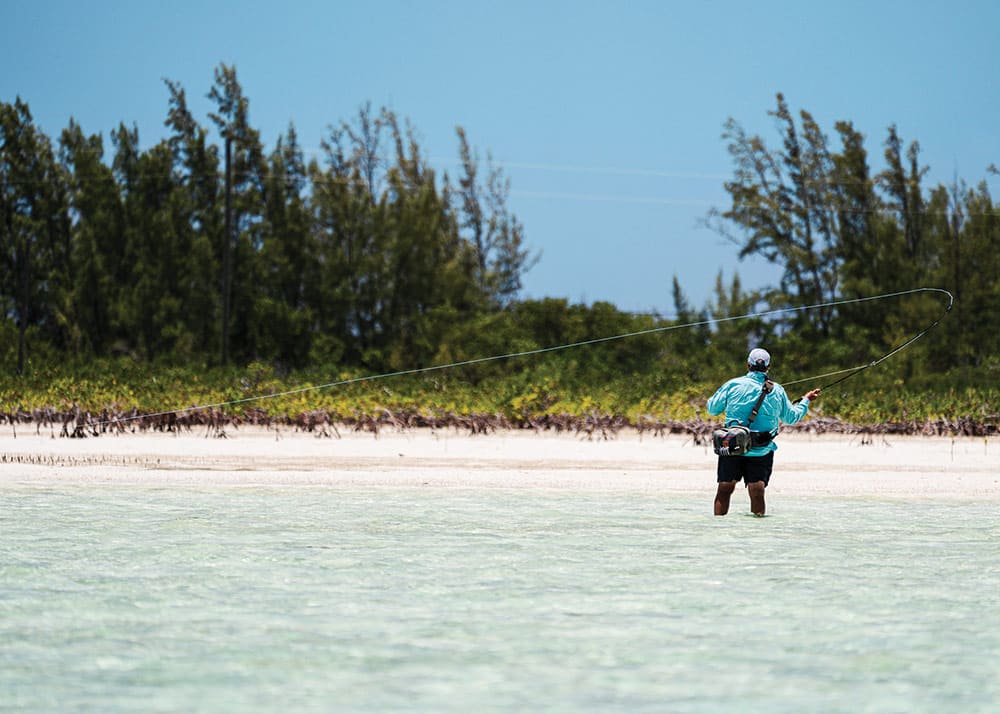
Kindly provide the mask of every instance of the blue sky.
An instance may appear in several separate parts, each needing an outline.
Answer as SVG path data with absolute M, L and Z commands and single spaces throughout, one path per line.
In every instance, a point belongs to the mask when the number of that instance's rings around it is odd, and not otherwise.
M 198 118 L 207 126 L 213 70 L 219 62 L 234 64 L 250 104 L 250 116 L 269 148 L 293 121 L 303 147 L 315 150 L 331 125 L 353 116 L 364 102 L 388 106 L 411 121 L 435 167 L 455 173 L 458 124 L 483 156 L 489 151 L 512 181 L 511 208 L 525 226 L 528 243 L 542 258 L 525 278 L 526 297 L 556 296 L 578 301 L 608 300 L 627 310 L 673 312 L 671 281 L 675 274 L 696 307 L 710 298 L 716 275 L 739 273 L 745 289 L 776 283 L 777 269 L 759 260 L 738 261 L 735 248 L 699 223 L 710 207 L 727 205 L 723 185 L 732 169 L 720 132 L 728 116 L 777 145 L 777 138 L 767 113 L 781 90 L 794 110 L 808 109 L 831 136 L 835 120 L 847 119 L 866 135 L 871 165 L 878 171 L 887 127 L 894 122 L 905 140 L 919 140 L 931 182 L 984 181 L 989 163 L 1000 164 L 999 5 L 995 0 L 942 2 L 651 2 L 423 0 L 243 2 L 3 0 L 0 51 L 0 100 L 26 99 L 39 125 L 54 138 L 74 116 L 86 132 L 107 134 L 121 122 L 137 125 L 144 146 L 163 137 L 168 95 L 161 78 L 180 81 Z M 989 177 L 991 193 L 1000 196 L 1000 179 Z

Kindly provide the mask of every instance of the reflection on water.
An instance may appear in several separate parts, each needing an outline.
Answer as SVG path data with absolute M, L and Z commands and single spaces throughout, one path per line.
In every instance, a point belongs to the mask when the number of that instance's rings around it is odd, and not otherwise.
M 287 711 L 375 710 L 746 711 L 990 711 L 1000 699 L 1000 520 L 994 503 L 774 498 L 769 519 L 741 518 L 739 500 L 727 519 L 709 516 L 714 484 L 701 497 L 645 494 L 285 487 L 281 488 L 4 487 L 0 499 L 0 710 Z

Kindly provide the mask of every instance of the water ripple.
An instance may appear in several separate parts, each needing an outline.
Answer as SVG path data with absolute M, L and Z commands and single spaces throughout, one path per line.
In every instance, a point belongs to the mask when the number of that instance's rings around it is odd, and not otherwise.
M 1000 521 L 991 503 L 780 498 L 767 519 L 709 517 L 707 500 L 675 495 L 402 489 L 55 487 L 18 487 L 0 491 L 0 709 L 34 711 L 325 711 L 611 710 L 624 711 L 990 711 L 1000 699 L 1000 555 Z

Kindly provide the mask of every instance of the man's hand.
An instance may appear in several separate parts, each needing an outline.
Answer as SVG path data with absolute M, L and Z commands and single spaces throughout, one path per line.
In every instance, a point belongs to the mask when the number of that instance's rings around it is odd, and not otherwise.
M 818 388 L 810 391 L 805 394 L 803 398 L 811 401 L 817 398 L 821 391 L 822 390 Z

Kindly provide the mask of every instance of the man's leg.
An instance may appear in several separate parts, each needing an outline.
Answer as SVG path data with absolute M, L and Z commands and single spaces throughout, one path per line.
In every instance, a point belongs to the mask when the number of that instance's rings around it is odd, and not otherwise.
M 773 464 L 773 451 L 764 456 L 756 457 L 745 457 L 747 472 L 745 481 L 747 485 L 751 512 L 755 515 L 761 517 L 765 515 L 766 508 L 765 503 L 765 491 L 771 475 Z
M 730 498 L 735 489 L 737 481 L 729 481 L 727 482 L 719 482 L 714 504 L 714 514 L 719 517 L 728 513 L 730 502 Z
M 748 495 L 749 493 L 751 512 L 757 516 L 764 516 L 766 508 L 765 503 L 765 495 L 766 483 L 762 481 L 756 481 L 747 485 Z
M 735 489 L 736 485 L 743 477 L 743 458 L 719 455 L 717 469 L 717 477 L 718 487 L 714 503 L 714 515 L 719 516 L 726 515 L 729 509 L 730 498 Z

